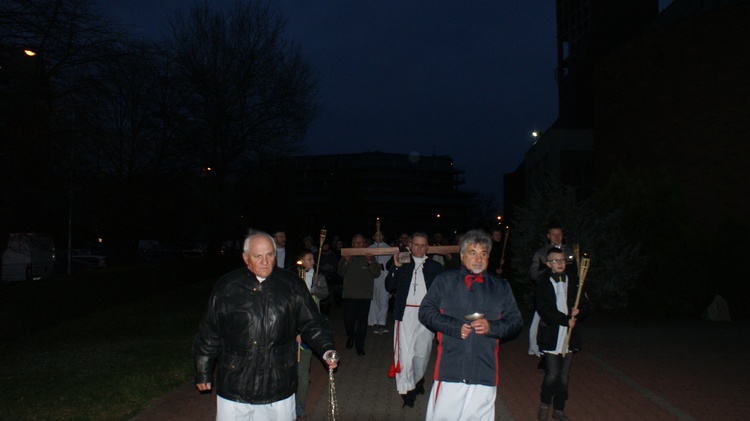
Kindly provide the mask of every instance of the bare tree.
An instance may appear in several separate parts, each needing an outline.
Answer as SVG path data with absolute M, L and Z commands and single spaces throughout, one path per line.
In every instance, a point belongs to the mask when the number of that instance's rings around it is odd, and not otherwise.
M 78 96 L 77 117 L 85 134 L 81 142 L 88 152 L 83 154 L 87 166 L 99 175 L 122 180 L 147 175 L 165 175 L 189 168 L 195 169 L 195 159 L 179 140 L 181 103 L 180 90 L 175 89 L 169 82 L 173 67 L 158 45 L 135 42 L 122 47 L 122 53 L 116 58 L 100 64 L 96 68 L 97 76 L 89 83 L 88 95 Z
M 194 223 L 198 220 L 221 221 L 240 214 L 238 203 L 233 203 L 243 177 L 276 156 L 301 151 L 303 135 L 317 112 L 314 79 L 298 48 L 282 38 L 284 21 L 268 4 L 254 1 L 239 2 L 226 12 L 211 9 L 208 2 L 195 6 L 188 14 L 175 16 L 172 35 L 163 45 L 138 43 L 117 24 L 96 11 L 93 0 L 10 0 L 0 4 L 0 132 L 0 180 L 25 180 L 24 186 L 3 185 L 1 198 L 23 193 L 14 205 L 1 208 L 14 210 L 14 219 L 3 215 L 2 221 L 46 221 L 64 232 L 69 209 L 79 209 L 76 216 L 132 238 L 145 232 L 168 231 L 173 237 L 190 237 L 198 224 L 208 233 L 217 227 Z M 38 55 L 30 59 L 20 54 L 27 48 Z M 75 206 L 75 199 L 88 199 L 86 206 Z M 158 199 L 158 209 L 146 206 Z
M 172 52 L 177 72 L 173 83 L 185 91 L 184 125 L 182 135 L 199 154 L 203 166 L 213 168 L 217 179 L 236 179 L 265 160 L 283 154 L 293 153 L 302 150 L 302 137 L 316 114 L 315 82 L 311 70 L 302 57 L 299 49 L 281 37 L 285 21 L 265 3 L 258 1 L 239 1 L 227 12 L 212 9 L 208 2 L 195 6 L 186 17 L 179 13 L 172 22 L 173 33 L 166 49 Z
M 3 187 L 3 193 L 11 189 L 11 194 L 1 194 L 15 199 L 13 215 L 4 215 L 3 221 L 9 220 L 10 229 L 64 229 L 68 195 L 59 193 L 68 191 L 68 175 L 72 173 L 72 165 L 77 162 L 73 147 L 78 137 L 75 104 L 88 87 L 92 66 L 110 59 L 121 52 L 115 47 L 123 37 L 117 25 L 97 12 L 90 0 L 6 0 L 0 4 L 0 51 L 3 61 L 0 94 L 3 107 L 0 111 L 0 157 L 0 179 L 15 181 Z M 35 54 L 30 58 L 24 51 Z

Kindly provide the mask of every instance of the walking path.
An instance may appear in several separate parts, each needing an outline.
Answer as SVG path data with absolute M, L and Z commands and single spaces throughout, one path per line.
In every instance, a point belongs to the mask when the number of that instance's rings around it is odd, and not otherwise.
M 582 326 L 584 350 L 575 355 L 570 382 L 570 398 L 566 407 L 568 416 L 577 421 L 631 421 L 656 420 L 737 421 L 750 419 L 750 360 L 742 356 L 750 347 L 750 324 L 739 322 L 683 322 L 639 323 L 597 319 L 595 312 Z M 368 332 L 365 356 L 358 356 L 355 350 L 342 349 L 346 340 L 339 310 L 334 308 L 330 317 L 341 357 L 340 365 L 334 376 L 341 421 L 423 420 L 428 395 L 420 395 L 414 408 L 402 408 L 402 401 L 395 388 L 395 380 L 387 377 L 392 349 L 392 333 L 380 336 Z M 535 420 L 543 372 L 537 370 L 538 357 L 527 355 L 527 335 L 525 331 L 519 338 L 502 346 L 500 353 L 501 368 L 495 419 L 505 421 Z M 215 394 L 201 395 L 189 384 L 185 384 L 135 417 L 133 421 L 213 420 L 215 415 Z M 310 421 L 325 420 L 328 407 L 328 374 L 322 365 L 313 364 L 307 407 Z M 433 364 L 426 375 L 425 387 L 429 395 Z

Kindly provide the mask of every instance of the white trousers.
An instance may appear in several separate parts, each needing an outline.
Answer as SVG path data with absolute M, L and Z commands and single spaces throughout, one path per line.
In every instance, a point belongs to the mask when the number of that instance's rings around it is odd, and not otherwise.
M 410 307 L 406 306 L 402 321 L 394 323 L 394 364 L 400 364 L 402 370 L 395 376 L 398 393 L 404 394 L 411 390 L 415 389 L 417 382 L 424 377 L 429 361 L 434 334 L 418 321 L 418 307 Z
M 435 381 L 432 386 L 425 419 L 427 421 L 495 421 L 495 409 L 496 387 L 461 383 Z
M 385 326 L 387 317 L 388 305 L 391 294 L 385 290 L 385 279 L 388 275 L 388 271 L 383 271 L 379 277 L 374 279 L 373 296 L 368 316 L 368 325 L 380 325 Z
M 253 404 L 241 403 L 225 399 L 217 395 L 217 408 L 216 421 L 265 421 L 269 420 L 284 421 L 294 421 L 296 418 L 296 402 L 294 394 L 286 399 L 268 404 L 257 405 Z

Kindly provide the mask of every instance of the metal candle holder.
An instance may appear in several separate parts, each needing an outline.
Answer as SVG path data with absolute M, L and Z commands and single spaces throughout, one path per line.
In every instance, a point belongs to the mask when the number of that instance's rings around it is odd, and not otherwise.
M 329 393 L 328 406 L 328 410 L 326 416 L 326 420 L 331 421 L 336 421 L 339 417 L 339 413 L 337 400 L 336 395 L 336 391 L 333 373 L 335 369 L 329 368 L 329 384 L 328 389 Z M 326 359 L 327 362 L 338 362 L 340 357 L 338 353 L 334 349 L 329 355 Z

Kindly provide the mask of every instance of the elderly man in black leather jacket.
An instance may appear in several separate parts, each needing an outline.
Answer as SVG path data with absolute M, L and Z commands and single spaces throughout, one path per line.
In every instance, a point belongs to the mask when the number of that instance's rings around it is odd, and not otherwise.
M 297 387 L 296 353 L 297 349 L 296 334 L 300 334 L 303 341 L 326 360 L 330 369 L 338 365 L 328 357 L 334 349 L 333 337 L 325 319 L 319 312 L 304 282 L 291 272 L 276 267 L 274 242 L 272 237 L 265 233 L 256 232 L 248 236 L 244 243 L 243 258 L 247 266 L 224 275 L 215 285 L 193 346 L 196 368 L 195 385 L 201 391 L 212 390 L 212 380 L 216 381 L 217 401 L 217 420 L 230 419 L 261 419 L 294 420 L 296 416 L 294 395 Z

